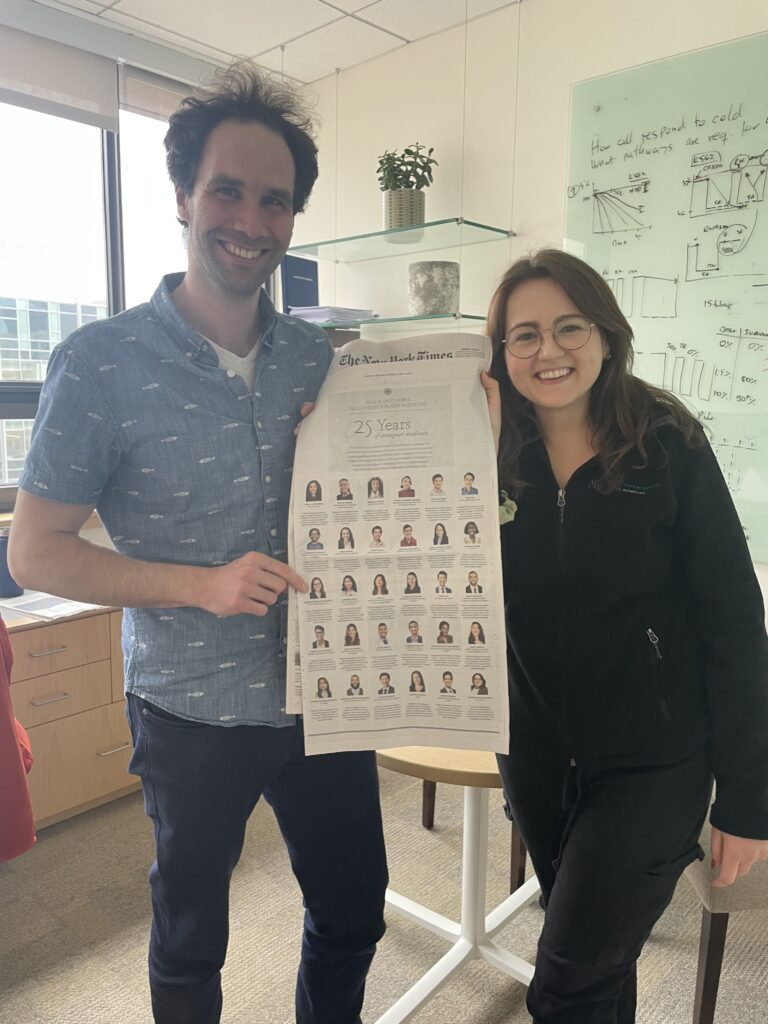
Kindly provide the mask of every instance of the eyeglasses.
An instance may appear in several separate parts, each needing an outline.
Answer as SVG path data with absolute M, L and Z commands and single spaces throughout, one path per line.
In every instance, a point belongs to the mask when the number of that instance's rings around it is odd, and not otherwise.
M 579 349 L 587 344 L 591 336 L 591 329 L 597 325 L 580 316 L 565 316 L 557 319 L 551 329 L 541 330 L 531 325 L 520 325 L 509 331 L 505 338 L 506 351 L 515 358 L 526 359 L 533 357 L 539 350 L 544 340 L 543 335 L 549 330 L 556 344 L 563 350 L 570 351 Z

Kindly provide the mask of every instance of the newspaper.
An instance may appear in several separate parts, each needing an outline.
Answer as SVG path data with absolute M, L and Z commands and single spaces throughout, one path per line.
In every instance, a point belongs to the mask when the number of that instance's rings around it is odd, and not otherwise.
M 303 714 L 307 753 L 423 745 L 502 752 L 508 750 L 508 706 L 495 453 L 485 395 L 478 374 L 490 366 L 491 340 L 471 334 L 443 334 L 385 342 L 356 340 L 338 349 L 312 415 L 302 425 L 295 457 L 289 531 L 290 562 L 310 585 L 308 594 L 292 592 L 289 602 L 289 628 L 295 652 L 288 666 L 288 710 Z

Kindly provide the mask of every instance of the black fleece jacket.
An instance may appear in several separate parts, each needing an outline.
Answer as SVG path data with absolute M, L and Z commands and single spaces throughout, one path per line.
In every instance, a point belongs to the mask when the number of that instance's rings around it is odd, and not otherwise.
M 659 426 L 648 442 L 648 466 L 630 470 L 618 491 L 604 494 L 597 457 L 578 469 L 563 489 L 559 489 L 540 439 L 524 446 L 520 476 L 531 485 L 523 489 L 514 521 L 501 527 L 509 658 L 511 741 L 525 749 L 595 767 L 673 764 L 708 744 L 718 790 L 711 823 L 726 832 L 752 838 L 768 838 L 768 651 L 762 599 L 741 526 L 711 446 L 688 448 L 676 427 Z

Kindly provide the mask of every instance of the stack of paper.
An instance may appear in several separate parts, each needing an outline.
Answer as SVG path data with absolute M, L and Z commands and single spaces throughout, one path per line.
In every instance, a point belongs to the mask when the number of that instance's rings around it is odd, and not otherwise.
M 313 323 L 353 323 L 373 318 L 373 309 L 357 309 L 345 307 L 327 306 L 306 306 L 304 307 L 289 307 L 289 314 Z

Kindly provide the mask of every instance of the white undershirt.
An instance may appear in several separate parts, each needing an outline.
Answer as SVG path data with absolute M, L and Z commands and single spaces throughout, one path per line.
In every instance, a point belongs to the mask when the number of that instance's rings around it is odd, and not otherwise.
M 215 343 L 209 339 L 206 339 L 218 357 L 221 368 L 226 371 L 232 371 L 240 376 L 244 381 L 248 389 L 252 394 L 255 388 L 256 362 L 260 346 L 258 340 L 253 346 L 251 350 L 245 357 L 241 357 Z

